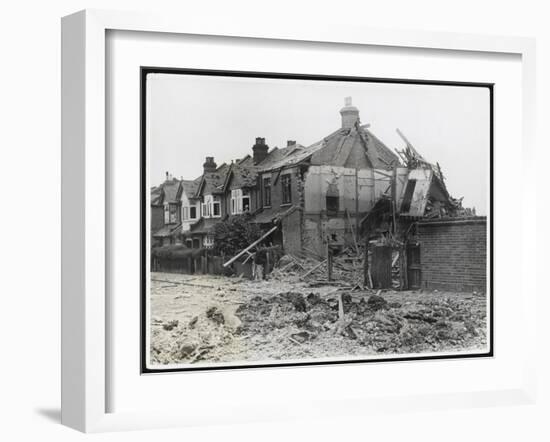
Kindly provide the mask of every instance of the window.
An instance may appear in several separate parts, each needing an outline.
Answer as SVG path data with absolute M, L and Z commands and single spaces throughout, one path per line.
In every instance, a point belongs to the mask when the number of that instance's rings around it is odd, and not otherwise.
M 231 190 L 231 213 L 234 214 L 238 214 L 242 213 L 242 190 L 240 189 L 235 189 Z
M 339 191 L 336 183 L 334 182 L 329 184 L 326 193 L 326 208 L 327 216 L 337 216 L 339 208 Z
M 204 247 L 208 247 L 209 248 L 213 246 L 214 244 L 214 240 L 213 236 L 209 235 L 208 235 L 204 237 L 204 239 L 203 243 Z
M 326 205 L 327 215 L 330 216 L 336 216 L 338 212 L 339 206 L 339 197 L 337 196 L 331 196 L 327 195 L 326 198 Z
M 215 217 L 220 217 L 221 215 L 221 203 L 218 201 L 213 201 L 213 205 L 212 216 Z
M 176 204 L 168 203 L 164 205 L 164 220 L 165 224 L 170 224 L 177 223 L 178 221 L 178 215 L 177 217 L 178 208 Z
M 282 194 L 282 204 L 290 204 L 291 202 L 291 178 L 290 174 L 286 174 L 281 176 Z
M 266 207 L 270 207 L 271 205 L 271 178 L 267 177 L 263 179 L 263 206 Z
M 250 210 L 250 197 L 247 191 L 243 191 L 242 189 L 233 189 L 231 192 L 231 214 L 240 214 L 246 212 Z
M 247 212 L 250 211 L 250 196 L 246 195 L 243 195 L 242 200 L 242 210 L 243 212 Z
M 206 195 L 202 204 L 202 213 L 203 217 L 221 217 L 221 204 L 219 196 L 210 195 Z
M 211 196 L 211 203 L 210 201 L 211 206 L 210 213 L 211 213 L 213 217 L 221 217 L 221 204 L 219 196 Z
M 176 204 L 170 204 L 170 223 L 177 223 L 178 221 L 178 208 Z
M 182 218 L 184 221 L 189 220 L 195 220 L 197 217 L 197 208 L 194 204 L 190 206 L 183 206 L 182 211 Z

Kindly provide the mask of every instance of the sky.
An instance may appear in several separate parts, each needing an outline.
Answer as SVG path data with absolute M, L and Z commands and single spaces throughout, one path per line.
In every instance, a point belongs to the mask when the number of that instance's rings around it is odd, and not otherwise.
M 463 197 L 464 207 L 475 207 L 478 215 L 486 215 L 488 210 L 490 123 L 489 106 L 490 102 L 489 89 L 478 87 L 275 79 L 245 78 L 153 73 L 147 76 L 147 139 L 149 155 L 148 171 L 151 185 L 158 185 L 164 180 L 166 171 L 178 178 L 194 179 L 202 174 L 202 166 L 206 156 L 213 156 L 218 165 L 251 154 L 256 137 L 263 137 L 270 147 L 285 147 L 288 139 L 306 146 L 313 144 L 341 127 L 340 109 L 344 106 L 344 97 L 352 96 L 353 104 L 359 109 L 361 124 L 370 124 L 369 129 L 391 149 L 401 149 L 406 145 L 395 130 L 400 129 L 419 153 L 432 163 L 439 162 L 450 194 L 456 198 Z

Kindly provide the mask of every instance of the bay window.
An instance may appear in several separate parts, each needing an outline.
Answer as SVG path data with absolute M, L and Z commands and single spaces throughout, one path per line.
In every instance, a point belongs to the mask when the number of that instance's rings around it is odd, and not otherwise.
M 197 217 L 197 207 L 194 205 L 187 205 L 182 207 L 182 219 L 185 221 L 191 220 L 195 220 Z
M 171 203 L 166 203 L 164 206 L 164 223 L 167 224 L 173 224 L 178 222 L 178 213 L 177 215 L 178 209 L 177 204 Z
M 202 208 L 202 216 L 207 218 L 212 217 L 221 217 L 221 204 L 220 197 L 216 195 L 207 195 L 204 197 L 204 201 L 201 206 Z

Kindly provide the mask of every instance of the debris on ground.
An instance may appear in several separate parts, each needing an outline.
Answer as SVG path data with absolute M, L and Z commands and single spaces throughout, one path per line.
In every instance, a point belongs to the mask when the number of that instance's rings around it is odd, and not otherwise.
M 487 342 L 487 299 L 483 294 L 418 291 L 371 290 L 348 284 L 321 284 L 318 279 L 299 281 L 300 275 L 312 267 L 304 260 L 298 261 L 302 265 L 295 265 L 292 257 L 284 260 L 284 265 L 296 268 L 293 280 L 286 278 L 252 281 L 242 278 L 206 275 L 192 275 L 192 283 L 204 288 L 194 290 L 184 289 L 191 275 L 173 274 L 156 274 L 151 283 L 151 363 L 156 364 L 184 364 L 228 362 L 293 360 L 329 357 L 347 357 L 474 350 L 485 349 Z M 185 298 L 181 297 L 182 290 L 187 290 Z M 174 284 L 166 285 L 168 279 Z

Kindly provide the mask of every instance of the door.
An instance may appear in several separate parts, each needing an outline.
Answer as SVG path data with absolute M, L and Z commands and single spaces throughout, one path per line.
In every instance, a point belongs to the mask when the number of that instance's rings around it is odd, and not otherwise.
M 409 244 L 407 247 L 407 267 L 408 289 L 421 289 L 421 273 L 420 250 L 420 245 Z
M 392 288 L 392 274 L 391 270 L 392 264 L 392 247 L 388 246 L 375 246 L 373 250 L 371 267 L 372 267 L 371 273 L 374 288 L 383 289 Z

